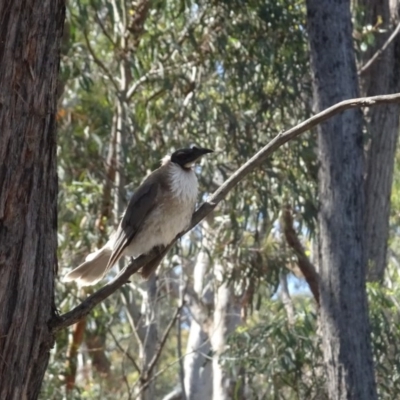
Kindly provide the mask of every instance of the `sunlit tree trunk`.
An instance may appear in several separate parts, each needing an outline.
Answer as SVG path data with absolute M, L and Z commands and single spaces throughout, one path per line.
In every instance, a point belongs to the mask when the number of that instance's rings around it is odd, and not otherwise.
M 195 317 L 192 324 L 188 345 L 189 358 L 185 360 L 186 392 L 189 400 L 206 398 L 222 400 L 232 398 L 232 388 L 233 382 L 231 374 L 226 369 L 221 361 L 221 356 L 226 349 L 227 336 L 232 332 L 240 322 L 240 305 L 234 296 L 232 284 L 227 281 L 226 273 L 233 268 L 233 264 L 226 262 L 230 257 L 230 247 L 227 247 L 221 260 L 215 254 L 213 258 L 209 254 L 214 254 L 217 240 L 227 229 L 226 221 L 221 224 L 212 223 L 213 217 L 209 217 L 207 222 L 203 224 L 203 231 L 202 250 L 199 255 L 194 270 L 194 289 L 204 305 L 209 309 L 213 308 L 213 315 L 203 315 L 206 313 L 193 313 Z M 213 274 L 213 286 L 207 285 L 206 273 L 210 273 L 212 268 Z M 209 354 L 204 353 L 207 349 L 211 350 Z M 195 354 L 190 355 L 195 349 Z
M 399 115 L 400 107 L 397 103 L 374 107 L 368 110 L 367 117 L 367 129 L 370 139 L 368 145 L 365 188 L 366 198 L 366 245 L 368 261 L 368 279 L 382 281 L 387 262 L 387 248 L 389 233 L 390 196 L 392 187 L 395 151 L 399 132 Z M 363 63 L 360 68 L 362 95 L 369 96 L 400 92 L 400 34 L 398 33 L 386 48 L 382 48 L 396 30 L 400 20 L 399 16 L 400 0 L 359 0 L 359 4 L 365 11 L 364 25 L 376 26 L 381 19 L 375 43 L 363 56 Z M 384 51 L 372 62 L 373 55 L 380 50 Z
M 185 387 L 187 400 L 199 400 L 212 397 L 212 377 L 211 362 L 208 358 L 210 354 L 210 344 L 207 335 L 199 324 L 194 320 L 192 320 L 189 333 L 187 348 L 187 354 L 184 365 L 185 373 Z
M 226 400 L 231 399 L 233 395 L 232 390 L 233 382 L 232 377 L 221 362 L 221 355 L 226 349 L 226 343 L 228 335 L 233 332 L 240 322 L 240 306 L 234 297 L 232 285 L 228 283 L 224 277 L 224 273 L 228 268 L 220 262 L 216 262 L 214 269 L 217 281 L 217 286 L 214 301 L 215 305 L 212 328 L 210 332 L 210 340 L 213 352 L 213 400 Z
M 321 323 L 325 364 L 327 371 L 327 382 L 330 399 L 344 400 L 377 399 L 372 356 L 365 285 L 364 213 L 365 209 L 363 179 L 363 151 L 362 114 L 360 110 L 343 111 L 343 113 L 322 124 L 318 130 L 318 149 L 320 166 L 319 179 L 320 210 L 319 215 Z M 352 28 L 349 0 L 307 0 L 308 29 L 310 41 L 314 95 L 318 110 L 322 110 L 344 99 L 358 97 L 358 86 L 352 37 Z
M 208 315 L 200 315 L 202 316 L 193 317 L 191 322 L 184 365 L 185 377 L 185 393 L 188 400 L 200 400 L 212 397 L 212 379 L 211 362 L 209 358 L 211 348 L 207 333 Z M 194 291 L 198 297 L 206 306 L 212 304 L 213 300 L 213 293 L 209 290 L 205 290 L 206 282 L 206 275 L 210 270 L 210 256 L 206 250 L 210 244 L 206 234 L 204 236 L 201 245 L 201 249 L 196 261 L 193 273 L 193 281 Z
M 60 45 L 64 21 L 64 0 L 0 0 L 1 25 L 0 32 L 0 259 L 0 398 L 9 400 L 34 399 L 38 397 L 43 377 L 48 363 L 50 350 L 54 342 L 54 338 L 49 329 L 48 324 L 55 314 L 54 295 L 54 280 L 57 269 L 57 185 L 56 162 L 56 126 L 55 122 Z

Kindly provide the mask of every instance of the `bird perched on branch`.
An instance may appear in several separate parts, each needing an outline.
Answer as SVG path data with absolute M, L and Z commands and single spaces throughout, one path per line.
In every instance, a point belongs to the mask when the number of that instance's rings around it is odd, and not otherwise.
M 197 178 L 192 166 L 204 155 L 213 151 L 205 148 L 193 147 L 177 150 L 171 155 L 163 158 L 161 167 L 154 171 L 146 178 L 133 195 L 124 214 L 117 230 L 102 248 L 88 255 L 85 262 L 67 274 L 64 278 L 64 282 L 76 281 L 82 286 L 92 285 L 100 281 L 109 270 L 119 261 L 122 256 L 137 257 L 148 252 L 157 246 L 165 246 L 172 242 L 175 237 L 189 226 L 196 202 L 198 189 Z

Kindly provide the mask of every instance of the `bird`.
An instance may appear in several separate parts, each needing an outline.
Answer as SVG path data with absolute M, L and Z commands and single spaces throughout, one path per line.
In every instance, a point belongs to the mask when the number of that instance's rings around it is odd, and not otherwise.
M 196 203 L 198 191 L 198 183 L 194 168 L 195 163 L 201 159 L 205 154 L 212 153 L 210 149 L 193 146 L 192 147 L 179 149 L 163 158 L 160 167 L 148 175 L 133 194 L 124 213 L 117 229 L 102 248 L 88 255 L 83 263 L 64 276 L 63 281 L 68 282 L 74 281 L 81 286 L 89 286 L 98 283 L 123 256 L 135 258 L 148 253 L 154 248 L 166 246 L 172 242 L 176 236 L 189 227 Z M 148 276 L 153 271 L 146 271 L 143 275 Z

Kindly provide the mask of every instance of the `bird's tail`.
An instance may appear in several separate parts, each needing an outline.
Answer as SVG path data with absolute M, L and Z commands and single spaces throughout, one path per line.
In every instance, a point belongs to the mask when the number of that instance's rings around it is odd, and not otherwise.
M 88 255 L 86 258 L 85 262 L 80 265 L 76 268 L 67 274 L 63 279 L 64 282 L 76 281 L 80 286 L 89 286 L 94 284 L 101 280 L 107 271 L 107 267 L 109 259 L 111 255 L 112 251 L 109 247 L 105 246 L 97 251 Z

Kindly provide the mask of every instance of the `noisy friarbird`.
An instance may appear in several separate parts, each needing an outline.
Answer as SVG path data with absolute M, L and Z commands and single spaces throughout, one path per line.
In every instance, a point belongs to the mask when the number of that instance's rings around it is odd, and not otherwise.
M 64 278 L 64 282 L 75 281 L 82 286 L 92 285 L 100 281 L 111 268 L 124 256 L 136 258 L 147 253 L 157 246 L 165 246 L 171 243 L 175 237 L 189 226 L 196 202 L 198 190 L 197 178 L 193 169 L 194 164 L 204 155 L 213 151 L 205 148 L 194 147 L 177 150 L 171 155 L 163 158 L 161 167 L 151 173 L 142 183 L 133 195 L 124 214 L 117 230 L 103 247 L 87 256 L 85 262 L 67 274 Z

